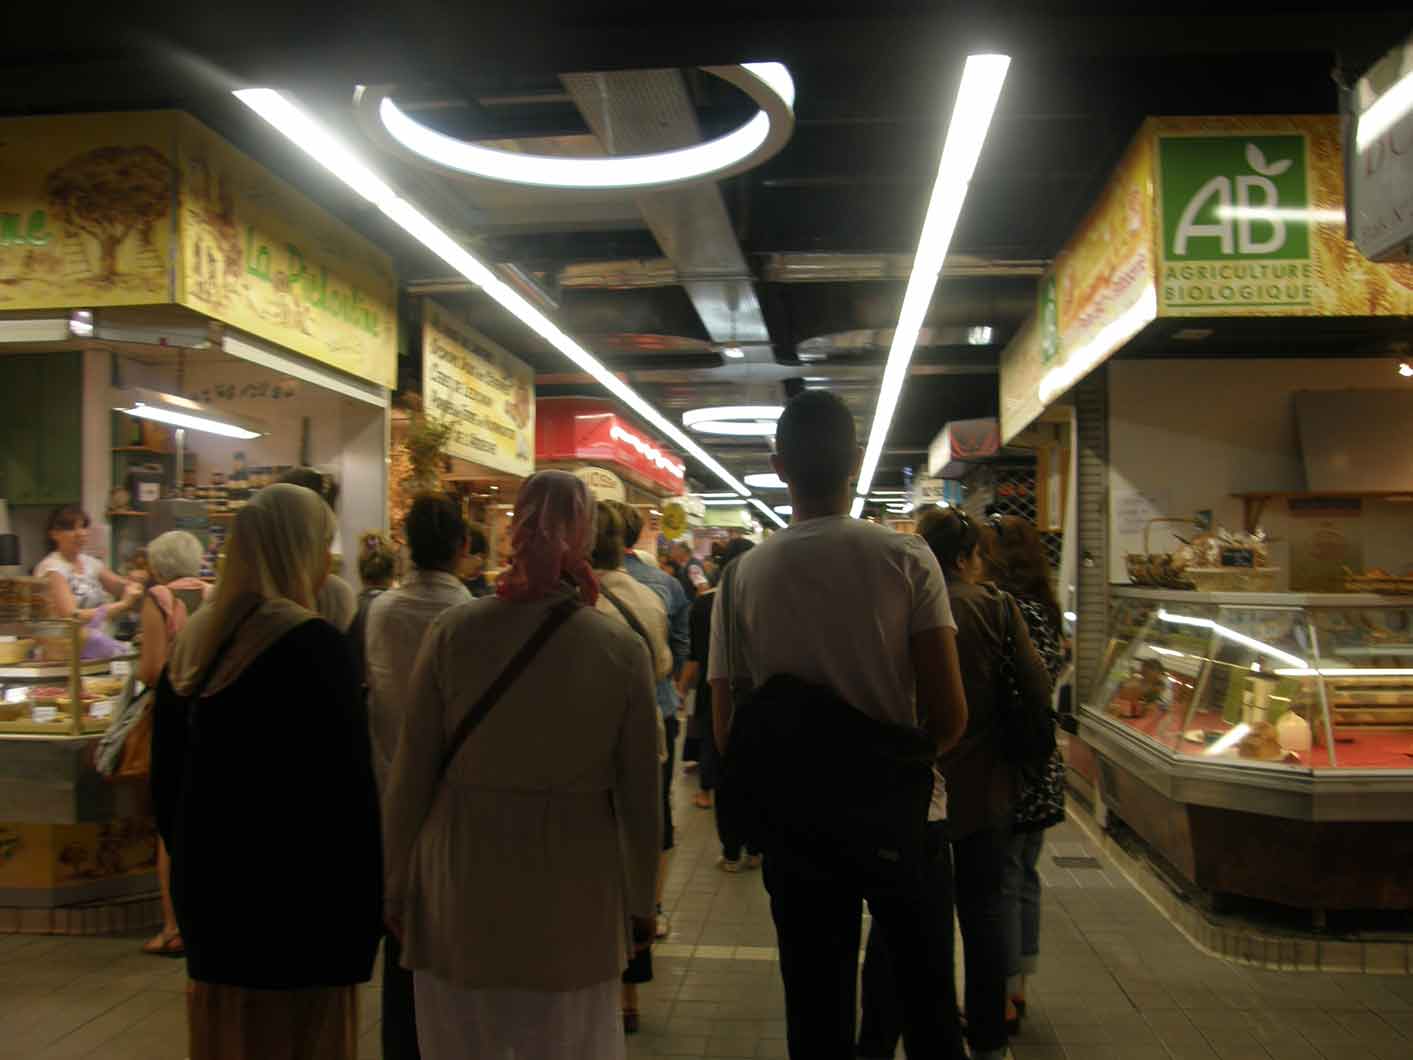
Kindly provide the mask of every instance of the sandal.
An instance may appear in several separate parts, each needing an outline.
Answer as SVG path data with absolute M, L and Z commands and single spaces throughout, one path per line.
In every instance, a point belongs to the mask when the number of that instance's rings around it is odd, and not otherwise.
M 162 931 L 142 945 L 142 953 L 149 955 L 175 958 L 184 956 L 185 951 L 182 937 L 179 931 L 170 933 Z

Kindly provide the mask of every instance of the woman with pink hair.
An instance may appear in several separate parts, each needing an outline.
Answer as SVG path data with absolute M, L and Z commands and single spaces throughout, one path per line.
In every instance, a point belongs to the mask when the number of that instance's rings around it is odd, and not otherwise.
M 497 594 L 450 609 L 429 629 L 411 679 L 410 699 L 384 805 L 388 927 L 403 940 L 403 964 L 414 972 L 419 1045 L 425 1060 L 519 1057 L 619 1060 L 626 1054 L 618 1007 L 619 977 L 631 952 L 651 942 L 660 824 L 656 705 L 650 654 L 633 630 L 592 608 L 599 591 L 587 557 L 594 532 L 594 505 L 582 481 L 564 471 L 544 471 L 527 480 L 515 502 L 511 568 L 498 581 Z

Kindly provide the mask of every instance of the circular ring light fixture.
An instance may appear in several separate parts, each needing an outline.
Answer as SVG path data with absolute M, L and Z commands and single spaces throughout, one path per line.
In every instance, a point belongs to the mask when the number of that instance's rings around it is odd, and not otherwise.
M 776 474 L 772 473 L 757 473 L 744 476 L 742 481 L 748 486 L 756 489 L 769 490 L 784 490 L 788 488 L 787 483 Z
M 722 136 L 685 148 L 644 155 L 595 158 L 534 155 L 492 149 L 438 132 L 407 115 L 390 97 L 395 86 L 360 86 L 354 94 L 354 108 L 365 131 L 379 144 L 445 172 L 500 183 L 551 189 L 598 190 L 643 190 L 720 179 L 748 170 L 777 153 L 789 139 L 794 127 L 795 84 L 787 68 L 778 61 L 700 68 L 739 87 L 761 108 L 744 126 Z
M 750 437 L 770 437 L 775 434 L 776 422 L 783 412 L 783 406 L 724 406 L 689 410 L 682 415 L 682 422 L 684 426 L 698 433 Z

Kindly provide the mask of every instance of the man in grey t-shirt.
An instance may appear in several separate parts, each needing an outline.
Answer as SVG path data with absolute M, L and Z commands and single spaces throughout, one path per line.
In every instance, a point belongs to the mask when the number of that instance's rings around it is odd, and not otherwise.
M 825 391 L 807 391 L 792 400 L 779 420 L 773 466 L 790 487 L 793 523 L 728 568 L 729 590 L 717 593 L 709 667 L 717 744 L 727 750 L 733 705 L 731 685 L 761 687 L 770 676 L 788 674 L 828 688 L 856 709 L 880 721 L 926 728 L 940 754 L 958 742 L 966 726 L 966 707 L 946 586 L 936 559 L 921 539 L 849 518 L 850 484 L 861 459 L 852 414 L 840 399 Z M 883 890 L 842 870 L 826 880 L 766 850 L 764 866 L 785 984 L 790 1055 L 798 1060 L 853 1057 L 858 955 L 863 901 L 868 900 L 875 930 L 885 931 L 904 1010 L 904 1038 L 909 1057 L 964 1057 L 956 1013 L 952 963 L 950 863 L 946 845 L 934 831 L 935 858 L 925 879 Z M 944 803 L 939 782 L 932 817 L 941 817 Z

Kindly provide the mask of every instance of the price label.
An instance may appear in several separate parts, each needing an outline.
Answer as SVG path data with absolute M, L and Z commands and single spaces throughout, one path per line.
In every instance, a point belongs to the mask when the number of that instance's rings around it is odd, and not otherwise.
M 111 664 L 110 669 L 111 675 L 116 678 L 127 678 L 132 672 L 132 664 L 131 660 L 114 660 Z
M 92 705 L 89 712 L 91 717 L 97 719 L 104 719 L 109 718 L 113 715 L 115 701 L 110 699 L 96 702 Z
M 20 703 L 26 701 L 28 697 L 28 689 L 24 686 L 14 686 L 5 690 L 4 695 L 4 702 L 11 704 Z
M 58 711 L 56 707 L 51 705 L 47 706 L 41 706 L 37 705 L 32 708 L 32 721 L 36 723 L 52 723 L 58 718 Z

